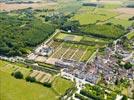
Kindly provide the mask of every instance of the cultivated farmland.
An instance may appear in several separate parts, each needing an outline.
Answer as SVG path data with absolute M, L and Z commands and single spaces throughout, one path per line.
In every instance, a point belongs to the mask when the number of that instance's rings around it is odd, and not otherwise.
M 0 3 L 0 8 L 1 12 L 3 10 L 9 11 L 21 9 L 29 8 L 30 7 L 34 9 L 39 9 L 46 8 L 50 8 L 50 9 L 55 7 L 57 4 L 58 3 L 39 3 L 25 4 L 21 3 L 23 4 L 14 4 L 16 3 L 12 4 Z
M 133 16 L 134 9 L 133 8 L 129 8 L 123 7 L 121 6 L 124 6 L 120 0 L 119 2 L 121 3 L 107 3 L 107 1 L 99 1 L 104 4 L 104 7 L 101 8 L 88 6 L 82 6 L 71 19 L 72 20 L 79 20 L 80 24 L 82 25 L 93 24 L 97 24 L 112 23 L 116 25 L 119 25 L 117 24 L 124 26 L 125 28 L 129 27 L 132 23 L 133 22 L 128 20 L 128 19 Z M 119 17 L 123 15 L 126 15 L 130 17 L 127 18 L 125 18 Z M 115 2 L 114 0 L 113 2 Z

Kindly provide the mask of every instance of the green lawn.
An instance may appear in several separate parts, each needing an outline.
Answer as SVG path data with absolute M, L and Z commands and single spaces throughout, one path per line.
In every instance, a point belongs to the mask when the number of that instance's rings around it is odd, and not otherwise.
M 134 32 L 132 32 L 127 35 L 128 39 L 130 39 L 134 38 Z
M 13 64 L 5 61 L 0 60 L 0 65 L 1 66 L 0 69 L 1 71 L 11 74 L 12 72 L 14 72 L 14 71 L 20 71 L 24 75 L 25 78 L 28 74 L 30 74 L 30 69 L 27 68 L 24 68 L 24 64 L 23 67 L 21 66 L 22 64 L 17 63 L 17 64 Z M 2 66 L 1 65 L 2 65 Z M 20 66 L 19 65 L 20 65 Z
M 5 61 L 0 60 L 0 67 L 2 67 L 6 65 L 7 64 L 9 64 Z
M 59 39 L 63 39 L 67 36 L 69 35 L 64 33 L 60 33 L 58 34 L 53 38 Z
M 70 41 L 74 41 L 79 42 L 82 38 L 82 36 L 73 35 L 64 33 L 60 33 L 56 35 L 55 38 L 56 39 L 62 39 L 63 40 L 67 38 L 68 37 L 70 37 L 71 38 L 72 36 L 72 40 Z
M 16 66 L 16 64 L 11 64 L 11 63 L 0 60 L 0 65 L 3 65 L 0 68 L 0 100 L 57 100 L 61 94 L 62 96 L 66 91 L 68 89 L 72 87 L 73 83 L 71 81 L 64 79 L 60 77 L 58 77 L 54 80 L 52 84 L 52 88 L 48 88 L 42 85 L 37 83 L 33 83 L 27 82 L 23 79 L 17 79 L 10 75 L 17 67 L 23 74 L 25 78 L 27 74 L 29 74 L 30 71 L 31 70 L 23 67 Z
M 70 80 L 70 82 L 67 80 L 63 78 L 59 77 L 58 77 L 54 80 L 53 85 L 54 86 L 52 86 L 55 91 L 61 95 L 65 93 L 65 91 L 69 88 L 67 87 L 72 87 L 73 85 L 73 84 Z
M 22 80 L 16 79 L 9 74 L 5 72 L 0 71 L 0 88 L 1 86 L 0 92 L 0 96 L 1 100 L 56 100 L 57 94 L 56 96 L 55 92 L 52 91 L 52 89 L 47 88 L 41 85 L 35 83 L 31 83 L 27 82 L 26 81 L 21 79 Z
M 93 42 L 98 43 L 105 43 L 103 44 L 108 43 L 113 40 L 109 40 L 100 38 L 94 37 L 84 36 L 82 40 L 81 41 Z

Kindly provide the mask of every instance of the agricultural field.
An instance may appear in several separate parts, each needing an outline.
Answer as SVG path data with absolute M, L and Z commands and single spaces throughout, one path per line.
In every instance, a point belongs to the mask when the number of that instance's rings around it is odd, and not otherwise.
M 129 21 L 128 19 L 133 16 L 134 9 L 132 8 L 127 8 L 123 7 L 125 8 L 121 7 L 124 5 L 121 3 L 104 3 L 106 1 L 99 1 L 105 4 L 103 5 L 105 6 L 101 8 L 88 6 L 82 6 L 75 14 L 71 19 L 72 20 L 77 20 L 79 21 L 81 25 L 93 24 L 97 24 L 112 23 L 116 25 L 119 25 L 117 24 L 124 26 L 126 28 L 130 26 L 131 26 L 131 25 L 133 21 Z M 128 18 L 126 18 L 128 17 L 124 18 L 120 16 L 125 15 L 129 16 Z
M 126 28 L 130 26 L 131 26 L 132 22 L 133 21 L 128 21 L 128 19 L 115 18 L 113 19 L 109 19 L 111 20 L 106 21 L 106 23 L 110 23 L 108 22 L 113 23 L 116 25 L 119 25 L 120 24 L 124 26 Z
M 42 85 L 35 83 L 26 82 L 24 79 L 17 79 L 12 76 L 11 77 L 11 72 L 15 70 L 17 67 L 17 70 L 21 71 L 24 75 L 24 76 L 31 73 L 30 70 L 22 67 L 16 66 L 16 64 L 11 64 L 8 62 L 7 62 L 0 60 L 0 64 L 4 66 L 0 66 L 0 88 L 1 86 L 0 95 L 1 95 L 0 98 L 2 100 L 28 100 L 45 100 L 43 99 L 52 100 L 56 100 L 62 95 L 66 92 L 66 90 L 72 87 L 73 85 L 73 83 L 69 81 L 58 76 L 53 82 L 51 88 L 46 87 Z
M 7 11 L 11 11 L 16 10 L 25 9 L 30 7 L 34 9 L 38 9 L 47 8 L 45 9 L 49 8 L 47 9 L 55 8 L 57 5 L 57 3 L 53 2 L 49 3 L 43 2 L 45 3 L 30 3 L 32 4 L 28 3 L 30 4 L 26 3 L 28 4 L 24 3 L 20 4 L 15 3 L 11 4 L 4 3 L 0 3 L 0 11 L 5 11 L 3 10 Z
M 75 0 L 58 0 L 59 7 L 58 5 L 57 10 L 57 11 L 65 14 L 68 14 L 76 12 L 81 6 L 80 2 L 76 2 Z
M 74 20 L 79 20 L 81 25 L 90 24 L 98 23 L 99 22 L 103 22 L 118 15 L 118 13 L 116 13 L 106 10 L 107 9 L 96 8 L 90 7 L 92 8 L 88 7 L 84 8 L 86 7 L 82 8 L 81 9 L 86 9 L 85 12 L 82 12 L 82 14 L 80 9 L 80 11 L 80 12 L 77 13 L 79 14 L 75 14 L 75 16 L 71 19 Z M 85 10 L 82 10 L 83 11 Z

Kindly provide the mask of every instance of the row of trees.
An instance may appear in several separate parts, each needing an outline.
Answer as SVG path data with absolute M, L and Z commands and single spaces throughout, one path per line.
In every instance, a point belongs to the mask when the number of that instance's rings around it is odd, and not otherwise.
M 89 100 L 89 99 L 85 97 L 80 94 L 76 93 L 75 96 L 77 98 L 81 100 Z

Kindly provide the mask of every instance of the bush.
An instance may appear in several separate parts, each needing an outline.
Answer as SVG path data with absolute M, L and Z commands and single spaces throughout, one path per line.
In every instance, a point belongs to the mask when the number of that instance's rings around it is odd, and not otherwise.
M 19 71 L 17 71 L 12 74 L 16 79 L 22 79 L 23 78 L 23 74 Z
M 12 71 L 11 76 L 14 76 L 14 73 Z
M 51 87 L 53 85 L 50 83 L 46 82 L 45 81 L 43 85 L 47 87 Z
M 129 62 L 127 62 L 124 66 L 125 69 L 129 69 L 132 68 L 132 64 Z
M 33 77 L 28 76 L 24 79 L 26 79 L 26 81 L 31 82 L 36 82 L 36 79 Z
M 120 100 L 128 100 L 127 96 L 125 95 L 122 96 L 124 97 Z
M 94 94 L 92 93 L 87 92 L 89 91 L 81 90 L 80 93 L 81 94 L 90 98 L 92 98 L 96 100 L 104 100 Z
M 88 100 L 90 99 L 86 98 L 83 96 L 77 93 L 76 92 L 75 97 L 81 100 Z

